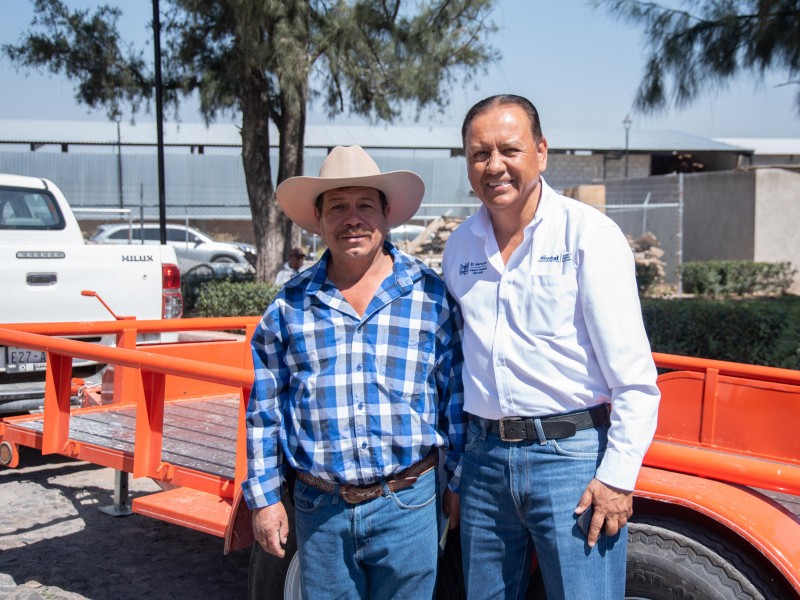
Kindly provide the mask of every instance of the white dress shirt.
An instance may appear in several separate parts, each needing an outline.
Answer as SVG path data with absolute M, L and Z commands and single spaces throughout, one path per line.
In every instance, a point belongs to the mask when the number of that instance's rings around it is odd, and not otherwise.
M 300 271 L 291 267 L 289 262 L 285 262 L 281 270 L 277 273 L 275 281 L 275 285 L 279 287 L 283 285 L 297 275 Z
M 448 238 L 443 259 L 443 273 L 449 291 L 460 304 L 464 319 L 464 409 L 473 415 L 494 420 L 509 416 L 537 417 L 585 409 L 608 402 L 612 407 L 608 446 L 596 476 L 606 484 L 632 491 L 643 458 L 655 431 L 660 393 L 656 385 L 656 371 L 643 323 L 636 285 L 634 261 L 631 248 L 617 225 L 597 209 L 555 193 L 542 179 L 542 194 L 533 220 L 525 227 L 523 240 L 504 266 L 487 209 L 483 206 Z

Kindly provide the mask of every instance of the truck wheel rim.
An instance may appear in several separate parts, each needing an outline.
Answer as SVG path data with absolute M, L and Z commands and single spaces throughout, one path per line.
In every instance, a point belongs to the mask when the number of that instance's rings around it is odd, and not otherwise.
M 299 554 L 295 553 L 287 570 L 284 587 L 284 600 L 301 600 L 301 582 L 299 558 Z

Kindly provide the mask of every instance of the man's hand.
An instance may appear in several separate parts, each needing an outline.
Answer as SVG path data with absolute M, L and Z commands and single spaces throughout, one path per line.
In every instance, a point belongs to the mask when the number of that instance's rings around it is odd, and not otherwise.
M 589 546 L 594 547 L 604 526 L 605 535 L 611 536 L 616 535 L 619 530 L 624 527 L 633 513 L 632 507 L 633 497 L 631 492 L 609 486 L 594 478 L 589 484 L 581 497 L 574 513 L 581 515 L 589 506 L 594 505 L 594 512 L 589 529 L 587 540 Z
M 287 541 L 289 530 L 287 514 L 282 503 L 278 503 L 254 510 L 252 514 L 252 525 L 255 538 L 265 551 L 278 557 L 283 558 L 285 554 L 284 546 Z
M 460 495 L 451 491 L 450 489 L 445 489 L 443 497 L 443 506 L 442 508 L 445 515 L 449 517 L 449 529 L 451 530 L 457 528 L 460 522 Z

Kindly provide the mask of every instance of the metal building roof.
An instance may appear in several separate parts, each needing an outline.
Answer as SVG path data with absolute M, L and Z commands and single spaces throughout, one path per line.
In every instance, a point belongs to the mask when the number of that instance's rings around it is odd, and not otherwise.
M 746 148 L 752 149 L 755 155 L 800 155 L 800 138 L 715 138 L 718 142 L 739 146 Z
M 116 122 L 24 120 L 0 120 L 0 144 L 40 144 L 155 146 L 156 142 L 156 128 L 154 122 L 120 122 L 118 134 Z M 460 131 L 458 127 L 387 125 L 372 126 L 362 125 L 307 125 L 305 143 L 306 148 L 330 148 L 337 145 L 360 145 L 365 148 L 382 149 L 428 149 L 461 150 Z M 628 151 L 633 152 L 710 151 L 740 153 L 749 153 L 750 144 L 739 144 L 735 142 L 752 140 L 719 139 L 713 140 L 675 131 L 645 131 L 636 129 L 629 132 Z M 240 126 L 227 123 L 186 123 L 166 122 L 164 126 L 164 142 L 166 146 L 197 147 L 241 147 Z M 549 148 L 553 151 L 623 151 L 625 143 L 625 132 L 562 128 L 545 128 Z M 270 124 L 270 144 L 277 147 L 278 135 L 276 128 Z M 787 140 L 799 147 L 800 140 Z

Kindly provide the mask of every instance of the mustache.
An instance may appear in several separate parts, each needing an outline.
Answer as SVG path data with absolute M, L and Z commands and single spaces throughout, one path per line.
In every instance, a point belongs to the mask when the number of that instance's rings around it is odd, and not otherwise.
M 372 229 L 356 228 L 346 228 L 338 231 L 336 235 L 337 237 L 350 236 L 367 236 L 372 234 Z

